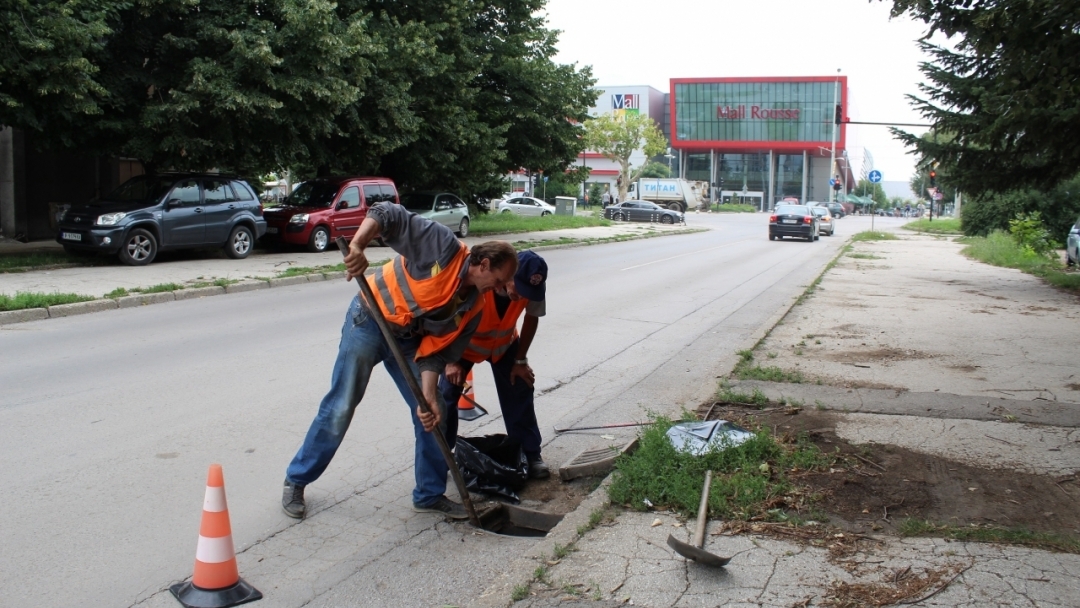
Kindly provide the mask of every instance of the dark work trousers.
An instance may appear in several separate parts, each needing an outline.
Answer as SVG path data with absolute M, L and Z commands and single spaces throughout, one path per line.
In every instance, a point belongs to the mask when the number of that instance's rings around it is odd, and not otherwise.
M 541 437 L 535 413 L 534 402 L 534 389 L 521 378 L 516 378 L 512 385 L 510 381 L 510 374 L 514 364 L 514 355 L 517 351 L 518 343 L 515 339 L 509 349 L 499 361 L 491 364 L 507 435 L 519 441 L 522 445 L 527 458 L 531 462 L 541 459 Z M 443 373 L 439 380 L 439 387 L 446 405 L 446 439 L 452 450 L 457 436 L 458 418 L 456 406 L 464 387 L 451 384 Z M 472 368 L 474 363 L 464 360 L 458 362 L 464 369 L 466 375 Z

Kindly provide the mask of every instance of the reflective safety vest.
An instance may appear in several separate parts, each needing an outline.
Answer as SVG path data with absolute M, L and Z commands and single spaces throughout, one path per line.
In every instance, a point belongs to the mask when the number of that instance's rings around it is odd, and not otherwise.
M 507 351 L 517 336 L 517 321 L 529 302 L 526 298 L 511 301 L 503 317 L 500 320 L 495 302 L 495 292 L 484 293 L 483 314 L 478 327 L 464 353 L 463 358 L 474 363 L 479 363 L 489 359 L 494 363 L 498 361 Z
M 468 247 L 461 242 L 460 250 L 445 268 L 433 268 L 430 278 L 414 279 L 406 270 L 407 261 L 400 256 L 378 268 L 367 280 L 379 307 L 389 323 L 401 327 L 410 327 L 415 320 L 451 304 L 461 282 L 459 277 L 469 254 Z M 426 323 L 424 327 L 441 326 L 439 331 L 433 332 L 429 331 L 423 336 L 416 354 L 417 358 L 434 354 L 452 343 L 473 318 L 483 310 L 482 303 L 478 297 L 470 308 L 465 308 L 465 301 L 459 303 L 460 308 L 447 316 L 444 323 Z

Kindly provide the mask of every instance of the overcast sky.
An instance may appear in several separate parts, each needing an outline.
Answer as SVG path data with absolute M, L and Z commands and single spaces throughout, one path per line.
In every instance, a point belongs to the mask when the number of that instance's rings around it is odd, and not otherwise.
M 904 94 L 918 94 L 916 86 L 923 79 L 917 64 L 926 59 L 914 42 L 926 32 L 926 26 L 906 18 L 889 20 L 890 2 L 855 0 L 547 0 L 548 27 L 561 31 L 556 62 L 590 65 L 599 86 L 649 85 L 668 93 L 670 78 L 748 76 L 831 76 L 839 71 L 847 76 L 851 103 L 847 111 L 851 120 L 915 123 L 925 122 L 913 110 Z M 914 157 L 881 126 L 847 125 L 847 148 L 858 176 L 865 147 L 886 181 L 908 181 L 914 170 Z M 926 129 L 910 129 L 921 134 Z

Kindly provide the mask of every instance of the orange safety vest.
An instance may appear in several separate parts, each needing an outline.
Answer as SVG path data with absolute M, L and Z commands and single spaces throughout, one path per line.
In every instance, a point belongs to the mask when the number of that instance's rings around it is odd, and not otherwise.
M 498 361 L 507 351 L 514 340 L 518 337 L 517 328 L 517 320 L 528 304 L 528 300 L 524 298 L 511 301 L 503 317 L 500 320 L 495 302 L 495 292 L 489 292 L 484 295 L 483 316 L 464 353 L 463 358 L 474 363 L 479 363 L 489 359 L 494 363 Z
M 460 250 L 445 268 L 434 268 L 429 278 L 415 280 L 406 270 L 407 261 L 400 256 L 378 268 L 367 280 L 379 307 L 389 323 L 402 327 L 408 327 L 415 319 L 449 304 L 460 286 L 459 276 L 469 254 L 468 247 L 461 242 Z M 483 310 L 482 302 L 479 297 L 469 310 L 458 310 L 445 332 L 438 335 L 424 335 L 416 353 L 417 358 L 430 355 L 441 350 L 453 342 L 472 319 Z

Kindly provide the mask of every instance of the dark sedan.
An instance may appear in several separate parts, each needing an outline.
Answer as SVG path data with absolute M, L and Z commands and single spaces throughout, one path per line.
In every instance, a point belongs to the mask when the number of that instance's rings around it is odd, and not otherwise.
M 785 237 L 793 237 L 804 238 L 811 242 L 819 239 L 819 225 L 818 218 L 814 215 L 809 206 L 801 205 L 777 205 L 769 221 L 769 240 L 781 239 Z
M 649 201 L 629 200 L 605 208 L 603 217 L 616 221 L 640 221 L 666 224 L 685 223 L 683 213 L 663 208 Z

